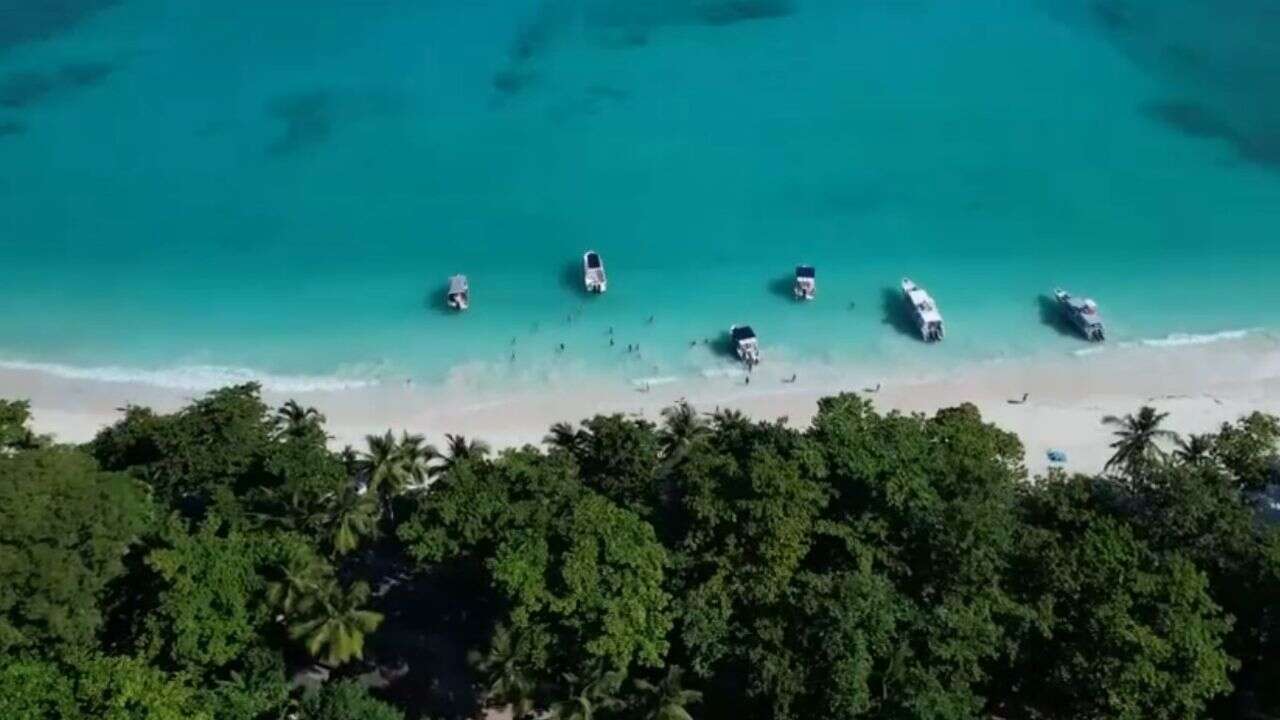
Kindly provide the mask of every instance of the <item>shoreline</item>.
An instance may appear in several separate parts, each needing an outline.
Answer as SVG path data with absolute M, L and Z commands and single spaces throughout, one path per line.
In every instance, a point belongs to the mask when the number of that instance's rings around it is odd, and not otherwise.
M 326 414 L 334 446 L 363 444 L 364 435 L 392 429 L 423 433 L 434 444 L 447 432 L 481 438 L 499 448 L 539 442 L 552 423 L 618 412 L 659 422 L 661 409 L 685 398 L 701 411 L 732 407 L 760 420 L 787 417 L 794 425 L 805 426 L 815 412 L 818 398 L 853 391 L 870 397 L 880 411 L 926 412 L 967 402 L 977 405 L 986 420 L 1020 435 L 1026 448 L 1026 465 L 1033 474 L 1045 471 L 1050 448 L 1066 452 L 1068 471 L 1097 472 L 1109 455 L 1110 430 L 1100 423 L 1103 415 L 1128 413 L 1147 403 L 1169 413 L 1168 428 L 1181 433 L 1203 432 L 1255 410 L 1280 414 L 1280 339 L 1262 332 L 1198 344 L 1097 346 L 1069 353 L 892 370 L 883 367 L 765 362 L 744 385 L 745 373 L 731 365 L 701 375 L 627 380 L 592 374 L 581 368 L 490 386 L 464 367 L 439 384 L 425 385 L 389 381 L 374 385 L 320 389 L 263 389 L 263 399 L 273 407 L 293 398 Z M 84 442 L 120 416 L 118 409 L 130 404 L 149 406 L 163 412 L 179 408 L 204 391 L 146 384 L 126 377 L 117 381 L 68 376 L 36 367 L 0 367 L 0 398 L 31 400 L 35 429 L 66 442 Z M 1030 395 L 1026 403 L 1010 403 L 1025 393 Z

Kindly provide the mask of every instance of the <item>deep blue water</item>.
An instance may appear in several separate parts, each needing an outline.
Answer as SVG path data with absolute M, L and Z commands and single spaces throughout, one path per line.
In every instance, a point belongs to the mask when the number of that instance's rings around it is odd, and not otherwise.
M 894 363 L 926 352 L 943 360 L 1071 351 L 1080 344 L 1042 321 L 1038 297 L 1058 284 L 1099 299 L 1120 342 L 1275 325 L 1280 230 L 1280 10 L 1266 1 L 897 0 L 358 0 L 179 2 L 168 0 L 0 0 L 0 359 L 100 372 L 105 366 L 169 373 L 186 366 L 236 367 L 280 375 L 407 375 L 437 379 L 457 365 L 483 364 L 494 379 L 561 366 L 638 374 L 686 374 L 726 362 L 697 341 L 749 321 L 764 339 L 766 359 Z M 897 307 L 889 290 L 905 274 L 931 289 L 948 320 L 948 342 L 927 349 L 885 318 Z M 581 295 L 577 267 L 584 250 L 600 250 L 609 268 L 610 292 L 599 299 Z M 784 290 L 796 262 L 818 265 L 819 301 L 798 307 Z M 461 318 L 444 312 L 440 300 L 448 274 L 471 276 L 474 308 Z M 635 342 L 645 349 L 642 363 L 622 349 Z

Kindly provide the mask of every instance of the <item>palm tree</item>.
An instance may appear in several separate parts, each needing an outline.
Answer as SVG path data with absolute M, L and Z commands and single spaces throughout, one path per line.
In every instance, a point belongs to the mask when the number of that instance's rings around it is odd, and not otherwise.
M 1168 413 L 1160 413 L 1150 406 L 1142 406 L 1137 415 L 1128 414 L 1122 418 L 1110 415 L 1103 418 L 1103 424 L 1118 427 L 1113 435 L 1118 439 L 1109 446 L 1116 451 L 1104 467 L 1109 470 L 1115 467 L 1122 468 L 1130 477 L 1140 475 L 1149 464 L 1164 457 L 1166 452 L 1156 443 L 1162 439 L 1176 439 L 1176 433 L 1160 428 L 1161 423 L 1168 417 Z
M 355 477 L 360 473 L 361 455 L 352 445 L 348 444 L 343 447 L 339 454 L 339 458 L 343 465 L 346 472 L 349 477 Z
M 443 462 L 431 468 L 429 472 L 433 477 L 447 474 L 461 463 L 483 460 L 490 452 L 489 444 L 479 440 L 468 441 L 464 435 L 458 435 L 446 434 L 446 452 L 440 456 Z
M 578 450 L 582 441 L 582 436 L 570 423 L 558 422 L 551 426 L 549 433 L 544 438 L 544 443 L 552 447 L 564 450 L 572 453 Z
M 279 437 L 300 438 L 314 431 L 318 431 L 325 421 L 325 417 L 314 407 L 304 408 L 294 400 L 290 400 L 277 410 L 272 422 L 273 428 Z
M 367 451 L 361 453 L 358 466 L 368 490 L 379 496 L 387 495 L 388 489 L 401 489 L 407 486 L 412 479 L 413 470 L 407 462 L 394 435 L 389 429 L 384 435 L 366 435 Z
M 365 636 L 373 631 L 382 623 L 383 615 L 363 608 L 371 595 L 368 584 L 358 582 L 345 592 L 334 580 L 328 580 L 316 589 L 315 597 L 309 608 L 308 618 L 291 626 L 289 632 L 292 639 L 304 641 L 308 651 L 325 665 L 335 667 L 354 659 L 362 659 Z
M 330 497 L 317 523 L 332 549 L 334 555 L 343 556 L 358 548 L 363 538 L 372 536 L 376 530 L 378 511 L 377 501 L 372 495 L 359 492 L 355 486 L 349 485 Z
M 1177 459 L 1188 465 L 1199 465 L 1205 463 L 1209 458 L 1214 446 L 1214 437 L 1209 434 L 1194 434 L 1186 439 L 1179 439 L 1174 454 Z
M 640 678 L 635 681 L 636 687 L 647 696 L 645 702 L 643 720 L 694 720 L 687 707 L 701 701 L 703 695 L 697 691 L 684 689 L 682 685 L 682 668 L 673 665 L 669 668 L 666 677 L 656 685 Z
M 673 459 L 680 457 L 691 443 L 709 432 L 708 424 L 686 400 L 680 400 L 676 405 L 663 409 L 664 426 L 660 433 L 663 446 L 663 453 L 666 458 Z
M 266 588 L 267 601 L 284 617 L 310 611 L 316 599 L 316 591 L 329 580 L 330 569 L 311 552 L 302 547 L 290 546 L 283 564 L 274 571 L 275 577 L 267 581 Z
M 388 519 L 394 520 L 391 503 L 411 485 L 425 483 L 433 474 L 428 462 L 440 455 L 434 446 L 426 444 L 422 435 L 413 435 L 403 432 L 399 442 L 389 429 L 385 434 L 365 436 L 368 450 L 360 455 L 357 465 L 358 472 L 363 478 L 367 488 L 379 498 Z
M 517 641 L 506 627 L 499 625 L 495 630 L 488 652 L 482 656 L 473 652 L 469 657 L 473 666 L 485 679 L 487 686 L 484 697 L 486 704 L 496 707 L 510 707 L 513 718 L 520 719 L 532 714 L 535 708 L 534 699 L 536 684 L 521 665 Z
M 416 484 L 420 485 L 425 484 L 430 475 L 429 463 L 440 455 L 439 451 L 432 445 L 426 444 L 423 436 L 417 434 L 411 435 L 403 431 L 398 448 L 409 478 Z
M 604 673 L 594 681 L 582 682 L 574 674 L 565 674 L 564 678 L 569 692 L 566 699 L 551 704 L 547 715 L 548 720 L 593 720 L 599 711 L 617 708 L 622 704 L 614 695 L 621 683 L 622 677 L 621 673 Z

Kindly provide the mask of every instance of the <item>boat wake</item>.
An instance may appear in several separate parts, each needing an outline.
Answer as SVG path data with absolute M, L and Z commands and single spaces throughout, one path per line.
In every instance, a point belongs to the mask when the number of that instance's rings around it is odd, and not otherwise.
M 142 385 L 165 389 L 204 392 L 231 385 L 254 382 L 260 384 L 265 391 L 284 392 L 331 392 L 365 388 L 379 384 L 376 379 L 336 376 L 281 375 L 261 372 L 246 368 L 206 365 L 181 366 L 167 369 L 153 370 L 117 366 L 87 367 L 16 360 L 0 360 L 0 370 L 38 372 L 64 379 Z
M 1129 349 L 1143 347 L 1161 349 L 1171 349 L 1209 345 L 1218 343 L 1238 341 L 1263 332 L 1263 328 L 1246 328 L 1199 334 L 1189 333 L 1172 333 L 1163 337 L 1142 339 L 1134 341 L 1120 342 L 1113 345 L 1096 345 L 1071 351 L 1073 356 L 1085 357 L 1104 353 L 1113 348 Z
M 1203 334 L 1173 333 L 1162 338 L 1140 340 L 1139 344 L 1149 347 L 1166 348 L 1203 345 L 1240 340 L 1250 335 L 1261 332 L 1260 328 L 1228 330 L 1212 333 Z

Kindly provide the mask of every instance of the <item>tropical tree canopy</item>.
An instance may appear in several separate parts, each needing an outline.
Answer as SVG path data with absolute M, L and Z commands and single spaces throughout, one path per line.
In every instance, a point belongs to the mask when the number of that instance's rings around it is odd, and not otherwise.
M 1160 441 L 1176 440 L 1175 434 L 1160 427 L 1169 414 L 1159 412 L 1149 406 L 1143 406 L 1136 415 L 1130 414 L 1123 417 L 1105 416 L 1102 423 L 1115 427 L 1114 435 L 1116 439 L 1110 446 L 1115 452 L 1106 464 L 1106 469 L 1123 469 L 1128 477 L 1137 477 L 1167 455 L 1166 451 L 1160 446 Z
M 66 448 L 34 449 L 0 457 L 0 655 L 24 649 L 40 650 L 56 655 L 78 647 L 91 646 L 103 623 L 102 601 L 109 585 L 125 573 L 124 555 L 153 523 L 154 512 L 143 486 L 125 475 L 100 471 L 91 458 Z
M 306 694 L 301 705 L 299 720 L 404 720 L 404 714 L 396 708 L 372 696 L 368 689 L 354 681 L 345 680 L 328 684 L 318 690 Z
M 336 581 L 327 580 L 311 590 L 314 594 L 309 600 L 301 604 L 301 619 L 289 626 L 290 637 L 302 641 L 310 654 L 327 665 L 333 667 L 364 657 L 365 638 L 382 623 L 383 615 L 367 608 L 371 593 L 367 584 L 357 583 L 348 588 L 341 587 Z
M 924 414 L 882 413 L 855 394 L 825 398 L 807 426 L 756 420 L 729 408 L 706 414 L 682 400 L 655 422 L 610 414 L 551 426 L 544 445 L 493 451 L 479 439 L 444 434 L 438 453 L 423 435 L 399 429 L 371 435 L 361 452 L 332 448 L 321 411 L 298 402 L 264 404 L 256 385 L 217 390 L 169 414 L 133 406 L 82 449 L 34 436 L 27 404 L 0 401 L 0 718 L 144 720 L 380 720 L 476 716 L 485 708 L 503 709 L 518 720 L 778 720 L 1183 719 L 1280 716 L 1280 529 L 1273 503 L 1280 485 L 1280 420 L 1256 413 L 1204 433 L 1175 439 L 1154 407 L 1106 420 L 1115 433 L 1112 462 L 1095 475 L 1027 474 L 1021 442 L 966 405 Z

